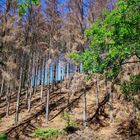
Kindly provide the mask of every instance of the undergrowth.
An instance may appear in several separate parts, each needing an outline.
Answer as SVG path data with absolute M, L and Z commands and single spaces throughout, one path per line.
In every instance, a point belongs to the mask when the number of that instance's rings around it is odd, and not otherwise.
M 40 138 L 45 138 L 52 139 L 57 137 L 63 132 L 59 129 L 55 128 L 50 128 L 46 129 L 36 129 L 34 132 L 35 136 L 36 136 Z
M 130 101 L 131 99 L 132 101 L 133 95 L 134 95 L 138 94 L 140 91 L 140 75 L 131 75 L 130 77 L 130 81 L 124 81 L 122 85 L 121 84 L 121 88 L 125 96 L 126 100 Z
M 0 134 L 0 140 L 7 140 L 7 136 L 4 134 Z
M 73 120 L 71 118 L 70 114 L 65 112 L 64 113 L 63 112 L 61 116 L 66 122 L 66 126 L 62 129 L 55 128 L 41 129 L 36 129 L 34 132 L 35 136 L 41 138 L 46 138 L 47 140 L 50 139 L 54 139 L 61 135 L 63 135 L 63 136 L 67 134 L 74 133 L 77 129 L 76 130 L 77 123 Z

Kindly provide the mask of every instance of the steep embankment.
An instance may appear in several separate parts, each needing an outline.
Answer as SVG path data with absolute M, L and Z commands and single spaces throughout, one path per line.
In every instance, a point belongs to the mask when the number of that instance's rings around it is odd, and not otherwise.
M 91 81 L 87 82 L 83 82 L 83 76 L 79 74 L 71 79 L 63 82 L 61 92 L 60 91 L 60 85 L 58 86 L 59 88 L 55 88 L 55 91 L 51 91 L 50 104 L 49 122 L 50 123 L 46 124 L 45 117 L 45 101 L 41 102 L 39 95 L 39 89 L 36 96 L 32 98 L 32 108 L 30 113 L 28 113 L 26 107 L 27 107 L 24 103 L 25 96 L 23 91 L 20 115 L 20 119 L 17 126 L 14 125 L 14 108 L 15 102 L 14 98 L 10 106 L 11 110 L 13 109 L 8 117 L 4 116 L 1 120 L 0 125 L 0 132 L 8 134 L 8 139 L 11 140 L 19 139 L 20 140 L 24 139 L 25 140 L 40 140 L 33 133 L 34 130 L 40 128 L 40 129 L 55 128 L 63 129 L 67 126 L 67 122 L 64 118 L 62 113 L 67 112 L 70 110 L 69 114 L 72 121 L 76 122 L 76 128 L 78 129 L 75 133 L 67 135 L 63 135 L 54 139 L 86 140 L 93 140 L 97 139 L 102 140 L 119 140 L 133 139 L 140 131 L 140 113 L 137 109 L 134 116 L 134 108 L 132 102 L 128 102 L 124 100 L 122 93 L 113 93 L 113 98 L 112 107 L 111 109 L 109 103 L 108 96 L 106 96 L 106 89 L 104 81 L 100 77 L 99 82 L 99 107 L 96 106 L 96 86 L 95 82 Z M 83 115 L 85 107 L 85 97 L 84 90 L 86 93 L 87 123 L 87 127 L 83 127 L 83 119 L 84 115 Z M 6 108 L 3 102 L 3 106 L 1 103 L 1 108 L 0 113 L 4 114 Z M 110 116 L 114 117 L 113 118 L 112 123 L 110 120 Z

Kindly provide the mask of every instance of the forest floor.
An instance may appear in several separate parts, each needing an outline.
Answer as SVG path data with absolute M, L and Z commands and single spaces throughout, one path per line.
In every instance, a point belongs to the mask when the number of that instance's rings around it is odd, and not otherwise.
M 8 135 L 8 140 L 40 140 L 40 138 L 36 137 L 33 132 L 37 129 L 57 128 L 62 129 L 67 126 L 67 121 L 63 117 L 63 113 L 68 111 L 68 105 L 67 101 L 68 97 L 68 93 L 71 92 L 70 109 L 71 109 L 70 113 L 70 119 L 76 123 L 77 130 L 74 134 L 64 135 L 54 139 L 58 140 L 61 139 L 76 140 L 134 140 L 135 136 L 140 134 L 140 111 L 136 110 L 135 115 L 133 115 L 134 111 L 132 102 L 128 102 L 124 100 L 123 96 L 119 93 L 115 94 L 113 98 L 113 111 L 110 111 L 110 106 L 107 102 L 103 109 L 104 114 L 99 114 L 99 117 L 88 122 L 86 127 L 83 126 L 83 113 L 84 103 L 83 90 L 82 85 L 75 93 L 71 90 L 66 88 L 65 81 L 62 85 L 62 90 L 55 88 L 55 91 L 51 91 L 50 98 L 50 106 L 49 121 L 47 125 L 45 118 L 45 101 L 40 102 L 40 94 L 38 89 L 36 96 L 33 96 L 32 101 L 32 107 L 30 112 L 27 111 L 27 106 L 25 103 L 25 95 L 23 91 L 22 94 L 20 108 L 19 121 L 18 125 L 14 125 L 15 109 L 16 101 L 14 96 L 10 106 L 10 115 L 6 117 L 5 111 L 6 109 L 6 105 L 4 101 L 0 104 L 0 133 L 4 133 Z M 91 118 L 96 111 L 97 108 L 96 105 L 95 85 L 94 82 L 89 82 L 91 83 L 86 83 L 86 87 L 87 109 L 87 118 Z M 103 101 L 105 94 L 105 88 L 103 88 L 103 83 L 101 80 L 99 91 L 99 101 Z M 110 121 L 110 117 L 111 113 L 113 117 L 113 121 Z M 45 89 L 44 93 L 47 90 Z

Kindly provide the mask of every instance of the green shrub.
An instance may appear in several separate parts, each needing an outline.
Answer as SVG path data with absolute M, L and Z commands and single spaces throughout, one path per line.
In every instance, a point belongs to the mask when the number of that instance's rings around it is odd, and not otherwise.
M 57 136 L 61 134 L 61 130 L 60 130 L 56 128 L 49 128 L 47 129 L 36 129 L 34 132 L 35 136 L 39 137 L 40 138 L 49 138 L 49 139 L 57 137 L 59 137 Z
M 7 136 L 4 134 L 0 134 L 0 140 L 7 140 Z
M 121 86 L 122 91 L 124 94 L 127 100 L 131 100 L 133 95 L 135 95 L 139 93 L 140 89 L 140 75 L 131 75 L 130 77 L 130 81 L 124 81 L 122 85 Z
M 67 112 L 63 112 L 62 114 L 62 118 L 67 122 L 67 126 L 71 126 L 76 127 L 77 126 L 77 122 L 73 120 L 72 119 L 69 113 Z
M 77 129 L 76 130 L 77 122 L 73 120 L 72 121 L 70 114 L 66 112 L 63 112 L 62 117 L 65 121 L 66 119 L 67 124 L 65 128 L 63 129 L 64 131 L 65 132 L 69 134 L 70 133 L 74 133 Z

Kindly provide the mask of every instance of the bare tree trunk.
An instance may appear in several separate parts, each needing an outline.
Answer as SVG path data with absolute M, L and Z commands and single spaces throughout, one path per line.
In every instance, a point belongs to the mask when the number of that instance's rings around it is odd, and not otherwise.
M 20 77 L 19 82 L 20 80 L 19 87 L 17 96 L 16 109 L 15 120 L 15 124 L 17 124 L 19 119 L 19 109 L 20 101 L 21 87 L 22 81 L 22 77 L 23 69 L 21 64 L 20 71 Z M 22 62 L 21 61 L 21 63 L 22 63 Z
M 4 81 L 4 76 L 2 76 L 2 80 L 1 87 L 0 96 L 0 100 L 1 102 L 1 98 L 3 93 Z
M 35 90 L 36 86 L 35 88 L 36 75 L 36 53 L 34 51 L 33 60 L 33 70 L 34 68 L 33 75 L 33 80 L 34 78 L 33 83 L 33 95 L 35 95 Z
M 68 110 L 71 111 L 71 106 L 69 106 L 71 99 L 72 89 L 71 91 L 70 86 L 72 79 L 72 77 L 69 78 L 69 84 L 68 82 L 67 88 L 70 89 L 70 92 L 68 92 L 67 102 Z
M 67 64 L 65 62 L 65 66 L 64 77 L 64 81 L 66 79 L 67 73 Z
M 69 113 L 71 111 L 71 107 L 69 106 L 70 104 L 70 98 L 71 92 L 68 92 L 67 103 Z
M 50 91 L 50 64 L 48 64 L 47 78 L 47 88 L 48 86 L 47 92 L 46 105 L 46 123 L 48 123 L 49 119 L 49 105 Z
M 82 62 L 80 65 L 80 73 L 82 73 Z
M 83 103 L 83 110 L 84 108 L 83 113 L 83 124 L 85 128 L 87 125 L 87 103 L 86 92 L 84 88 L 84 90 Z
M 46 61 L 44 60 L 47 58 L 44 58 L 42 64 L 42 68 L 41 72 L 42 70 L 41 75 L 41 90 L 40 95 L 41 101 L 43 99 L 43 95 L 44 81 L 44 73 L 46 65 L 45 63 Z M 44 62 L 44 61 L 45 61 L 45 62 Z
M 112 102 L 113 96 L 112 92 L 113 93 L 111 89 L 111 88 L 110 86 L 109 94 L 109 98 L 110 110 L 110 122 L 113 122 L 114 118 L 113 120 L 113 107 Z M 109 87 L 108 88 L 109 90 Z
M 10 116 L 9 115 L 10 102 L 12 91 L 12 89 L 9 85 L 9 89 L 7 95 L 7 103 L 6 116 Z
M 67 80 L 69 76 L 69 63 L 67 63 Z
M 112 94 L 111 87 L 108 83 L 107 79 L 105 77 L 105 83 L 106 91 L 106 95 L 109 94 L 109 104 L 110 110 L 110 114 L 109 119 L 110 117 L 110 122 L 114 121 L 113 120 L 113 113 L 112 100 Z
M 32 85 L 33 87 L 32 82 L 34 74 L 34 66 L 33 68 L 34 64 L 33 64 L 30 70 L 30 75 L 29 88 L 30 88 L 29 91 L 28 104 L 28 111 L 29 113 L 31 109 L 31 105 L 32 91 L 33 88 Z M 32 60 L 33 62 L 35 61 L 33 60 Z M 34 60 L 34 57 L 33 58 Z
M 61 60 L 60 62 L 60 93 L 61 95 L 62 87 L 62 71 Z
M 31 72 L 31 65 L 32 59 L 30 55 L 29 60 L 28 73 L 27 79 L 28 77 L 27 84 L 27 88 L 25 100 L 26 100 L 26 104 L 28 107 L 28 99 L 30 92 L 30 86 Z
M 35 59 L 35 75 L 34 88 L 34 92 L 33 93 L 35 97 L 36 94 L 37 86 L 38 72 L 38 55 L 37 54 L 39 53 L 37 53 Z
M 56 71 L 55 76 L 56 74 L 55 79 L 57 83 L 58 80 L 58 63 L 56 63 Z
M 54 63 L 53 72 L 53 91 L 54 91 L 56 84 L 56 63 Z
M 97 109 L 99 105 L 99 90 L 98 81 L 98 77 L 96 75 L 96 105 Z
M 31 108 L 31 104 L 32 92 L 32 79 L 31 81 L 29 93 L 28 102 L 28 112 L 30 112 Z
M 69 62 L 68 72 L 68 74 L 69 72 L 68 77 L 70 76 L 71 78 L 71 64 Z
M 9 116 L 9 82 L 7 86 L 6 97 L 6 116 Z

